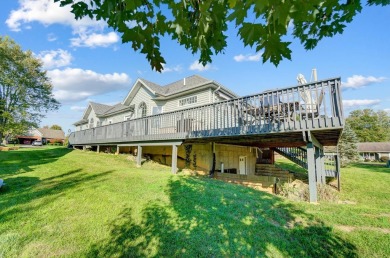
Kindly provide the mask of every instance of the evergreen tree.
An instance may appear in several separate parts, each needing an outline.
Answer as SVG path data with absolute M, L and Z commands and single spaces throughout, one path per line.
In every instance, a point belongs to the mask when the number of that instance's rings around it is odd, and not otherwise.
M 351 162 L 356 161 L 359 157 L 357 147 L 358 139 L 355 132 L 352 129 L 349 124 L 350 123 L 346 123 L 343 132 L 342 132 L 338 146 L 338 148 L 340 156 L 341 166 L 344 167 L 350 163 Z

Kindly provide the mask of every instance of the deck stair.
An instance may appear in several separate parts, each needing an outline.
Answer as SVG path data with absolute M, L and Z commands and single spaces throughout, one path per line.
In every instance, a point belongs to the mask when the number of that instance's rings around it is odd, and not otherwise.
M 256 164 L 255 175 L 260 176 L 266 176 L 273 177 L 277 178 L 279 183 L 292 182 L 294 179 L 294 174 L 288 171 L 278 167 L 272 164 Z
M 216 179 L 224 181 L 230 183 L 238 184 L 253 188 L 271 193 L 274 192 L 274 185 L 276 181 L 276 177 L 272 176 L 268 176 L 248 175 L 243 175 L 227 173 L 222 173 L 218 172 L 214 175 Z
M 305 169 L 309 168 L 308 167 L 307 162 L 307 151 L 305 148 L 299 147 L 280 147 L 278 148 L 273 148 L 274 151 L 286 158 Z

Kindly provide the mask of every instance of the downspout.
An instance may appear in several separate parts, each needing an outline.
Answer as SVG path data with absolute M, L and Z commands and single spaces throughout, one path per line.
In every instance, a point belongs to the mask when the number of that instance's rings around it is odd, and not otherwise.
M 217 89 L 213 91 L 212 95 L 213 99 L 212 103 L 216 102 L 215 101 L 215 93 L 221 89 L 221 88 L 220 84 Z

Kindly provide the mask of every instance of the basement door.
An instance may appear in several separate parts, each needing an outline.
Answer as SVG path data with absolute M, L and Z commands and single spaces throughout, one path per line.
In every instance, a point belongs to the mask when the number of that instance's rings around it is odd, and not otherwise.
M 244 175 L 246 175 L 247 174 L 246 169 L 247 157 L 245 156 L 239 156 L 239 174 Z

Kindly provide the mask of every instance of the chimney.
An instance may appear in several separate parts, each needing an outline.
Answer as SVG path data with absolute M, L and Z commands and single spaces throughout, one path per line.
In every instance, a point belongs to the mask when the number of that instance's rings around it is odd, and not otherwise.
M 186 86 L 186 78 L 184 78 L 183 81 L 183 85 Z

